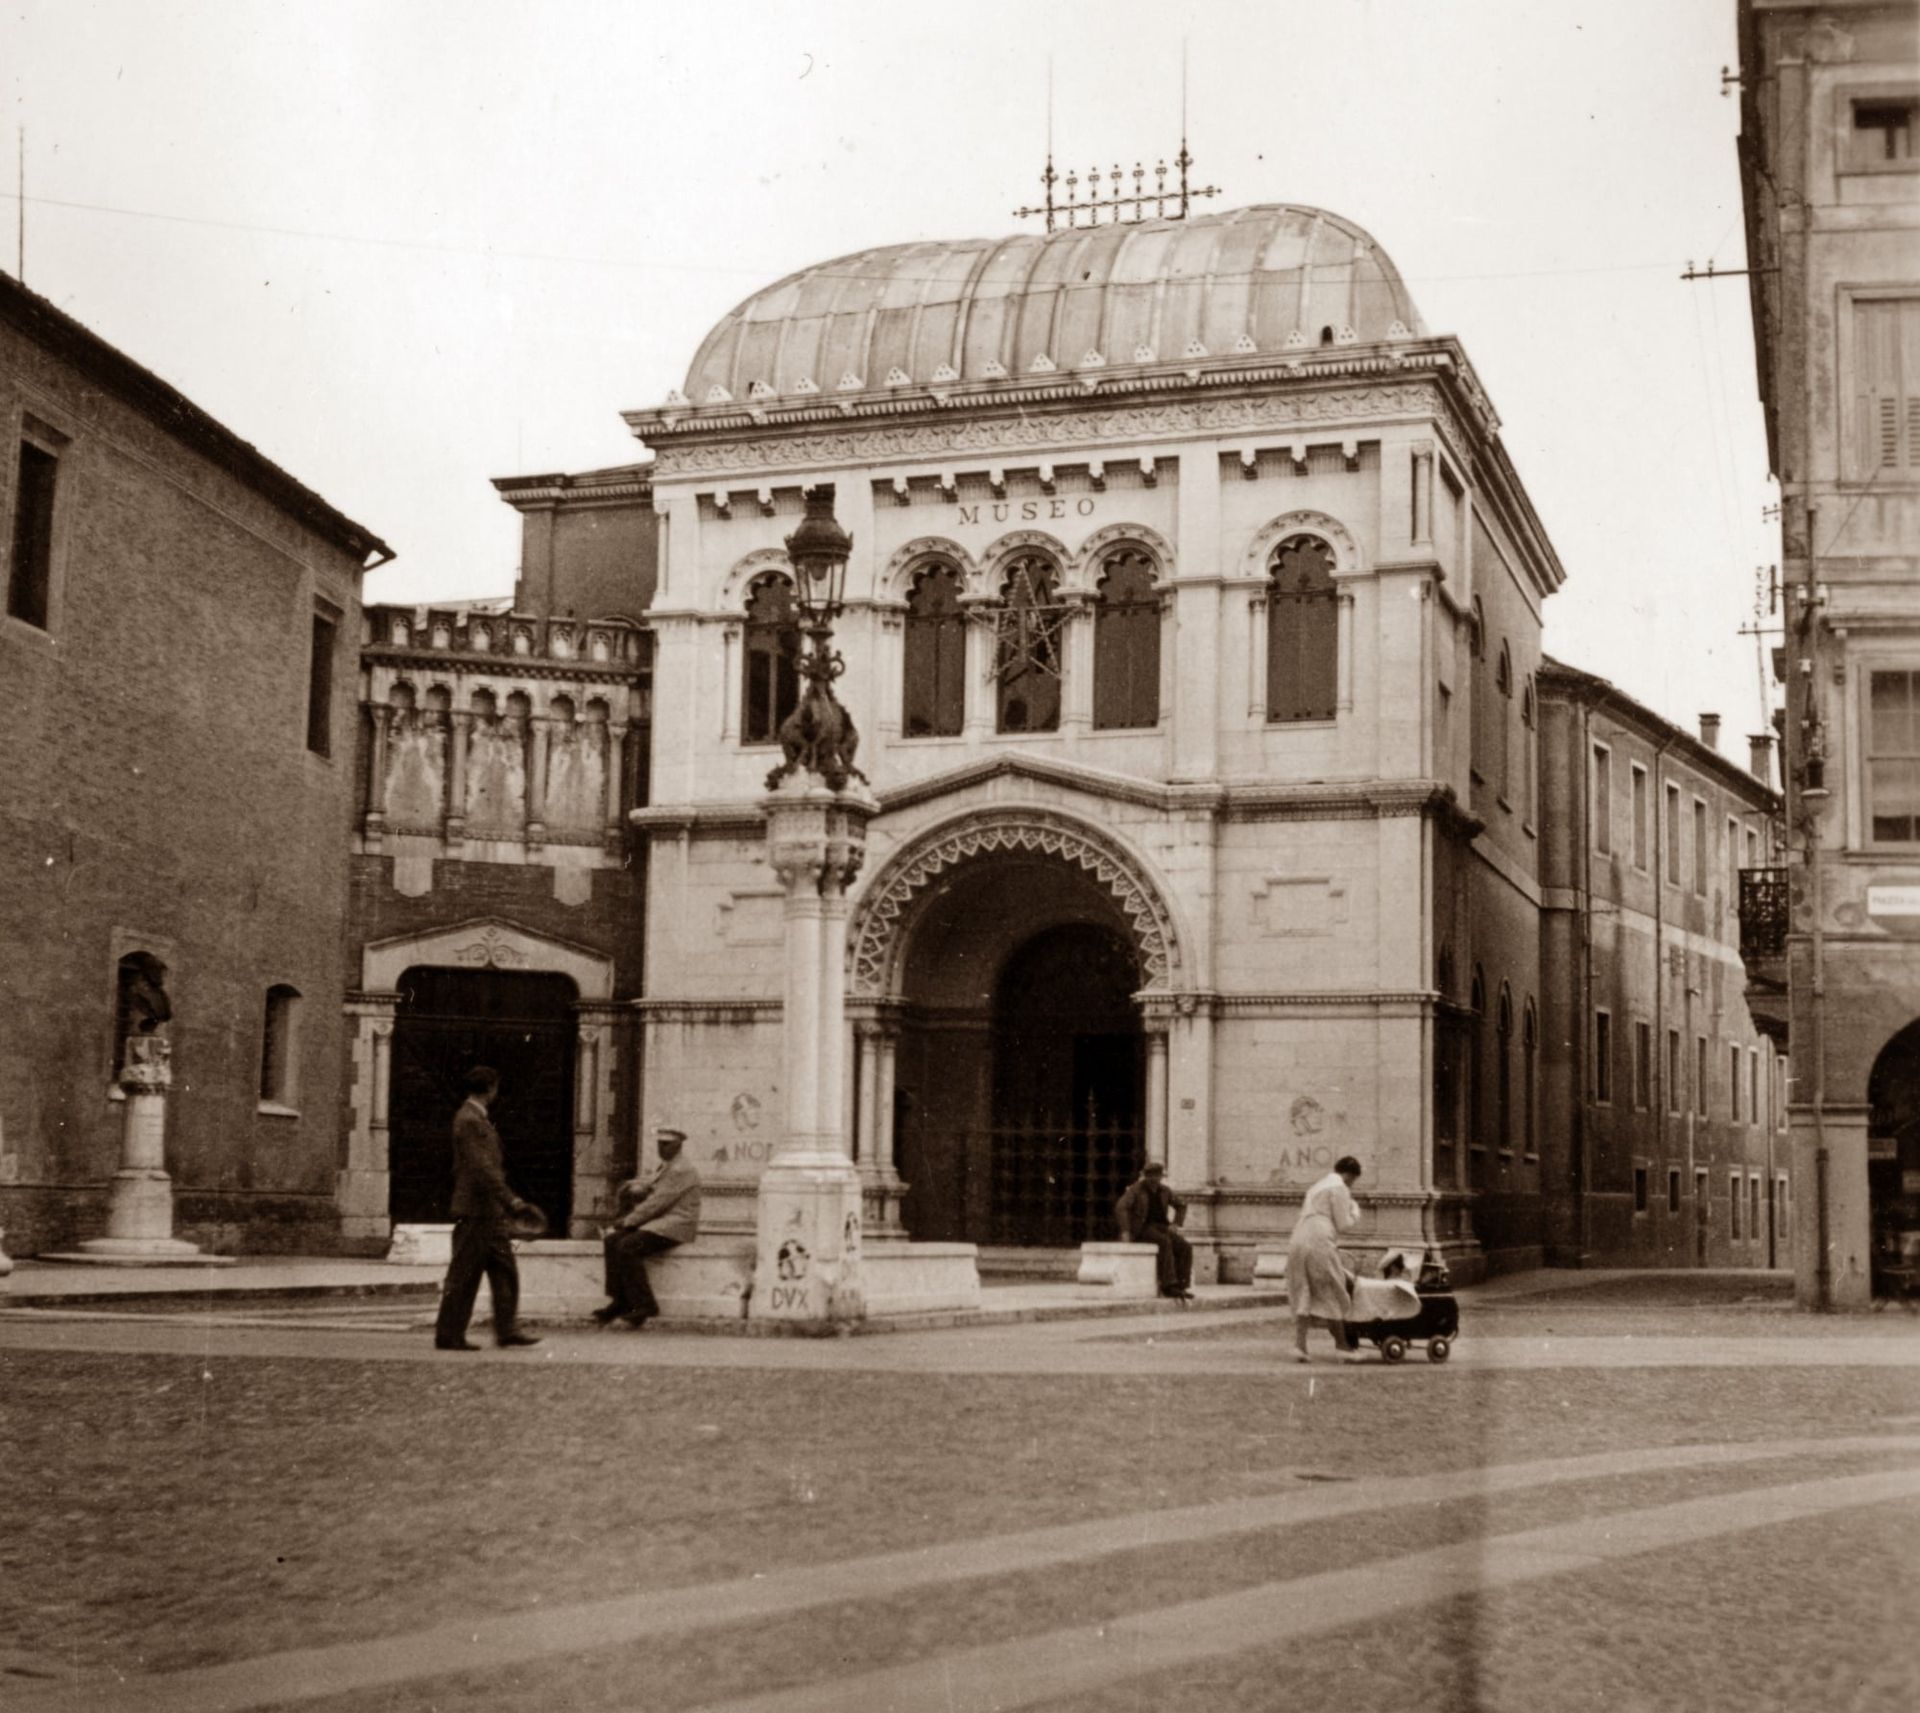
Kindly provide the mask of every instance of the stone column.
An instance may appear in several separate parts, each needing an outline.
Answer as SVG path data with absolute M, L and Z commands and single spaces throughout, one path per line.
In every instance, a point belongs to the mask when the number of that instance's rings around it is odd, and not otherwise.
M 468 801 L 467 790 L 469 745 L 473 714 L 466 710 L 453 710 L 449 716 L 451 733 L 450 750 L 450 777 L 444 835 L 450 854 L 457 854 L 464 841 Z
M 121 1265 L 231 1265 L 230 1260 L 203 1255 L 197 1245 L 173 1238 L 172 1184 L 165 1168 L 166 1100 L 171 1085 L 170 1042 L 164 1034 L 129 1037 L 118 1083 L 124 1095 L 122 1164 L 113 1181 L 106 1237 L 81 1243 L 78 1255 L 58 1257 Z
M 527 851 L 533 852 L 544 848 L 546 831 L 545 821 L 548 760 L 552 723 L 547 715 L 529 714 L 528 719 L 528 775 L 525 836 Z
M 371 738 L 363 831 L 366 848 L 370 851 L 380 850 L 386 822 L 388 736 L 393 709 L 384 702 L 369 703 Z
M 904 1189 L 894 1163 L 893 1109 L 898 1023 L 885 1016 L 878 1019 L 862 1019 L 856 1027 L 859 1056 L 859 1114 L 856 1161 L 862 1180 L 868 1214 L 867 1235 L 900 1235 L 898 1205 Z
M 769 862 L 785 888 L 785 979 L 782 1023 L 785 1118 L 780 1145 L 759 1180 L 755 1279 L 749 1315 L 824 1330 L 865 1317 L 861 1271 L 862 1180 L 847 1151 L 844 1111 L 846 889 L 863 861 L 866 827 L 878 805 L 863 794 L 830 791 L 812 775 L 796 771 L 765 799 Z
M 1434 448 L 1432 441 L 1419 441 L 1412 445 L 1412 497 L 1411 542 L 1416 545 L 1430 545 L 1432 541 L 1432 495 Z
M 622 802 L 625 786 L 625 753 L 626 731 L 624 716 L 610 715 L 607 725 L 607 742 L 603 823 L 603 845 L 610 854 L 619 854 L 625 846 L 625 825 Z
M 349 1046 L 352 1074 L 346 1163 L 336 1177 L 336 1200 L 344 1238 L 370 1240 L 390 1237 L 389 1106 L 392 1035 L 400 994 L 349 992 L 344 1009 L 353 1031 Z
M 1144 1141 L 1147 1160 L 1167 1164 L 1168 1040 L 1164 1025 L 1157 1028 L 1150 1025 L 1145 1037 L 1146 1053 L 1145 1082 Z

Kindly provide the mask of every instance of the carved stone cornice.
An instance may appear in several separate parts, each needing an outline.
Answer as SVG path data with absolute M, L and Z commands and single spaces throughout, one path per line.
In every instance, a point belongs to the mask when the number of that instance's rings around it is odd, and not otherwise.
M 832 407 L 783 413 L 779 422 L 758 423 L 739 415 L 675 428 L 655 413 L 630 412 L 626 420 L 655 446 L 657 479 L 671 481 L 772 470 L 854 466 L 965 454 L 1041 453 L 1051 448 L 1146 443 L 1240 435 L 1269 428 L 1376 423 L 1409 418 L 1438 419 L 1449 433 L 1461 438 L 1436 370 L 1385 363 L 1333 385 L 1326 370 L 1295 376 L 1282 364 L 1269 371 L 1234 371 L 1209 377 L 1210 381 L 1260 382 L 1264 391 L 1122 403 L 1090 401 L 1082 387 L 1030 389 L 1032 400 L 999 394 L 963 413 L 939 414 L 926 404 L 911 411 L 919 420 L 848 425 L 846 417 L 901 416 L 902 409 L 843 412 Z M 1017 403 L 1054 404 L 1056 409 L 1007 410 Z
M 360 650 L 363 664 L 415 669 L 424 676 L 473 678 L 563 680 L 626 687 L 646 677 L 648 668 L 607 661 L 558 660 L 554 658 L 440 650 L 370 643 Z

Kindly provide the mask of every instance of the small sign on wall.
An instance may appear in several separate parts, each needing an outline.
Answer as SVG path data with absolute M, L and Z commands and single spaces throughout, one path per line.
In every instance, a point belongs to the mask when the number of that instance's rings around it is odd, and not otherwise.
M 1920 932 L 1920 883 L 1872 884 L 1867 889 L 1867 909 L 1870 916 L 1890 927 L 1909 932 Z

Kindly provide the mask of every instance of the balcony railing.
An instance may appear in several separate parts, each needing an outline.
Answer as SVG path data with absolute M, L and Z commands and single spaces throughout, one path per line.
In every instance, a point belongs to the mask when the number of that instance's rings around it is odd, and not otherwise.
M 1739 916 L 1741 957 L 1747 961 L 1784 957 L 1790 921 L 1790 893 L 1786 866 L 1740 869 Z

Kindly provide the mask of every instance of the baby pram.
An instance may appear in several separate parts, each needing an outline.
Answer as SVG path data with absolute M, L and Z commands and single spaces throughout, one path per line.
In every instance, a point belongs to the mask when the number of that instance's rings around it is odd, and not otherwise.
M 1422 1262 L 1417 1286 L 1404 1277 L 1358 1278 L 1353 1279 L 1354 1317 L 1345 1323 L 1347 1349 L 1357 1351 L 1363 1341 L 1375 1344 L 1388 1364 L 1402 1362 L 1411 1343 L 1425 1342 L 1430 1362 L 1446 1362 L 1458 1330 L 1458 1308 L 1443 1261 L 1431 1256 Z

